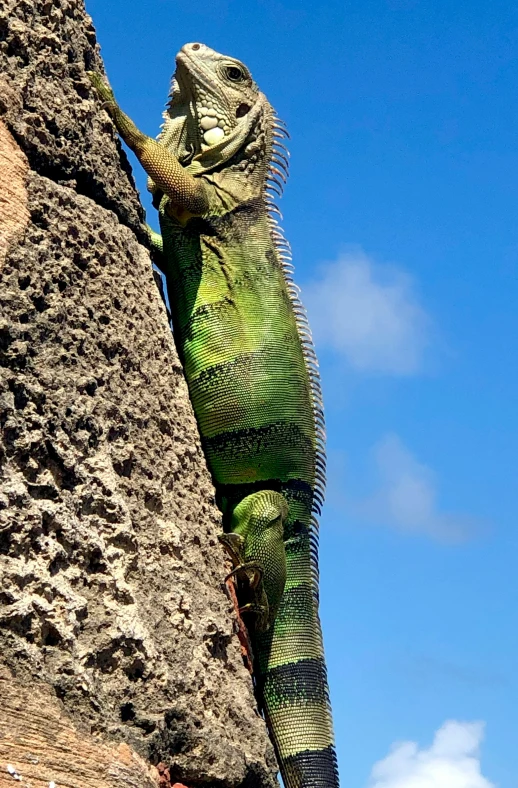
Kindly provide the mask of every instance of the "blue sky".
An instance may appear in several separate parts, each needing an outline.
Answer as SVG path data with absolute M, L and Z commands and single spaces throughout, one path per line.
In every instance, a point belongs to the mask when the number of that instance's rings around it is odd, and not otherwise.
M 265 0 L 201 2 L 86 0 L 97 29 L 108 74 L 121 105 L 146 133 L 157 135 L 177 51 L 185 42 L 198 41 L 243 60 L 291 130 L 291 177 L 280 208 L 320 354 L 328 429 L 329 491 L 321 529 L 322 612 L 342 783 L 361 788 L 517 788 L 518 776 L 516 664 L 518 660 L 516 486 L 517 407 L 518 262 L 518 8 L 511 3 L 456 0 L 363 0 L 359 3 Z M 151 223 L 155 223 L 140 170 L 135 173 Z

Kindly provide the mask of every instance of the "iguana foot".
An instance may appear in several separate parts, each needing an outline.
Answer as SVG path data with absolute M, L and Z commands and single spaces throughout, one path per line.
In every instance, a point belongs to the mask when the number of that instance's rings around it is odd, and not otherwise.
M 239 607 L 239 613 L 242 615 L 254 615 L 253 631 L 261 633 L 266 631 L 269 626 L 269 608 L 266 597 L 265 595 L 263 598 L 263 604 L 251 602 Z
M 241 563 L 234 567 L 232 571 L 225 577 L 225 581 L 232 577 L 238 578 L 241 576 L 245 576 L 251 589 L 255 590 L 261 581 L 264 573 L 264 567 L 260 562 L 254 561 L 249 561 L 244 563 Z M 255 570 L 251 572 L 248 570 Z

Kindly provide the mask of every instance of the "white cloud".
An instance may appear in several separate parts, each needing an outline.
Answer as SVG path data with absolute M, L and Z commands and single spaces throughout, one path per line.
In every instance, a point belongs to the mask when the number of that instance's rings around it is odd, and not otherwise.
M 397 435 L 388 434 L 374 447 L 374 454 L 379 480 L 379 486 L 376 492 L 368 499 L 359 503 L 355 507 L 360 515 L 379 524 L 388 525 L 405 532 L 424 534 L 448 542 L 457 542 L 465 540 L 475 529 L 476 525 L 474 520 L 465 515 L 443 512 L 438 507 L 435 475 L 431 469 L 418 461 L 404 445 Z
M 351 367 L 364 371 L 397 375 L 410 375 L 418 372 L 422 365 L 423 353 L 428 343 L 430 321 L 414 292 L 412 281 L 408 275 L 396 267 L 377 265 L 359 249 L 342 255 L 337 262 L 324 266 L 322 277 L 304 288 L 303 299 L 308 311 L 313 332 L 317 345 L 329 347 L 346 358 Z
M 375 764 L 371 772 L 368 788 L 495 788 L 495 785 L 482 775 L 481 770 L 479 748 L 483 737 L 484 725 L 480 722 L 467 723 L 451 720 L 444 723 L 435 735 L 433 743 L 429 749 L 420 749 L 417 743 L 413 742 L 396 743 L 387 757 Z

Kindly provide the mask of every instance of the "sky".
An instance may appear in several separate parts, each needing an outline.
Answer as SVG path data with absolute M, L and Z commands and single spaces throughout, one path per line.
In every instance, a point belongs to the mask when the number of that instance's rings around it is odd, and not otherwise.
M 328 436 L 328 498 L 321 522 L 321 608 L 342 785 L 360 788 L 518 788 L 518 720 L 517 507 L 518 281 L 518 6 L 498 0 L 365 0 L 361 2 L 270 0 L 178 2 L 174 0 L 88 0 L 109 77 L 120 104 L 145 133 L 157 135 L 177 52 L 184 43 L 199 41 L 244 61 L 290 131 L 291 175 L 280 206 L 321 363 Z M 151 225 L 157 222 L 145 190 L 145 178 L 137 165 L 135 175 Z

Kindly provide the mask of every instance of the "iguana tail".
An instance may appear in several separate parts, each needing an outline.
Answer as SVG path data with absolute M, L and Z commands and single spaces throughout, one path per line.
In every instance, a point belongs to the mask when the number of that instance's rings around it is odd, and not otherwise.
M 256 660 L 255 666 L 267 721 L 274 743 L 285 788 L 338 788 L 339 783 L 327 678 L 315 585 L 312 575 L 314 563 L 311 559 L 309 535 L 307 531 L 286 540 L 287 578 L 285 589 L 274 625 L 264 635 L 256 634 L 254 648 Z

